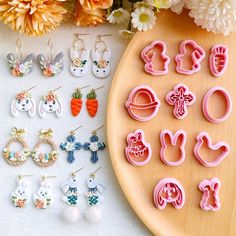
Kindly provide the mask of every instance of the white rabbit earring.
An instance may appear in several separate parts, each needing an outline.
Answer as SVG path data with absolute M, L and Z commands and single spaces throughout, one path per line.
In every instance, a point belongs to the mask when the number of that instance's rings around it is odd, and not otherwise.
M 15 56 L 12 52 L 7 55 L 8 65 L 10 69 L 13 76 L 18 77 L 22 77 L 28 74 L 32 71 L 32 67 L 34 55 L 32 53 L 28 55 L 23 59 L 22 50 L 21 40 L 17 39 L 16 44 L 16 54 Z
M 64 53 L 62 52 L 58 53 L 54 59 L 53 54 L 53 44 L 51 39 L 49 39 L 48 42 L 48 55 L 47 59 L 44 55 L 40 54 L 37 57 L 41 69 L 44 76 L 47 77 L 53 77 L 57 74 L 58 74 L 62 71 L 64 67 L 63 62 Z
M 89 61 L 90 51 L 85 45 L 85 44 L 84 40 L 79 37 L 82 35 L 90 35 L 88 34 L 80 34 L 78 33 L 74 35 L 76 38 L 73 44 L 73 46 L 70 50 L 70 57 L 71 61 L 70 68 L 70 73 L 75 77 L 82 77 L 88 74 L 89 70 Z
M 24 177 L 33 176 L 31 175 L 19 175 L 17 179 L 17 186 L 14 192 L 13 191 L 10 197 L 11 202 L 15 207 L 20 208 L 24 208 L 28 204 L 30 200 L 30 196 L 29 185 L 24 179 Z
M 26 112 L 28 113 L 30 117 L 33 117 L 35 115 L 36 111 L 36 107 L 35 102 L 30 93 L 28 92 L 34 88 L 36 87 L 34 86 L 27 90 L 25 90 L 17 94 L 13 100 L 11 104 L 11 113 L 14 117 L 18 116 L 19 112 Z
M 53 178 L 57 176 L 48 176 L 44 175 L 40 180 L 40 186 L 37 192 L 33 194 L 33 199 L 35 207 L 39 209 L 45 209 L 49 207 L 51 205 L 53 196 L 52 197 L 51 185 L 48 180 L 48 178 Z
M 60 117 L 62 115 L 63 107 L 62 109 L 62 104 L 59 98 L 55 92 L 55 91 L 59 90 L 62 86 L 54 90 L 47 92 L 49 93 L 45 96 L 43 96 L 39 104 L 38 111 L 41 118 L 45 118 L 46 117 L 46 113 L 55 113 L 57 117 Z
M 100 78 L 106 78 L 110 73 L 110 66 L 111 54 L 111 50 L 108 49 L 105 41 L 101 39 L 103 38 L 101 37 L 112 36 L 109 34 L 105 35 L 99 35 L 97 36 L 97 40 L 95 44 L 95 48 L 92 50 L 91 55 L 93 62 L 93 64 L 92 71 L 95 77 Z

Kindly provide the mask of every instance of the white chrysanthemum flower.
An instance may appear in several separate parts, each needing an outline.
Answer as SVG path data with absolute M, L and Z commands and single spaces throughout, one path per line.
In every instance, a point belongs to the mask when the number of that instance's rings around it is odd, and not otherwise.
M 179 14 L 181 14 L 185 5 L 186 0 L 171 0 L 171 10 L 176 13 Z
M 200 26 L 208 31 L 210 31 L 214 33 L 224 33 L 222 34 L 227 35 L 231 32 L 232 32 L 236 30 L 236 0 L 190 0 L 187 5 L 190 9 L 190 11 L 189 15 L 194 18 L 194 22 L 199 26 Z
M 131 15 L 132 17 L 132 24 L 135 29 L 136 27 L 138 31 L 146 31 L 150 29 L 152 29 L 156 22 L 156 18 L 154 13 L 151 9 L 143 7 L 139 8 L 137 8 L 134 12 L 133 11 Z
M 152 5 L 147 1 L 139 1 L 135 3 L 134 4 L 134 9 L 141 8 L 142 7 L 147 8 L 151 8 L 152 10 L 154 6 Z M 151 1 L 153 0 L 149 0 Z
M 129 30 L 119 30 L 119 35 L 124 38 L 126 39 L 130 39 L 134 36 L 134 32 L 133 32 Z
M 148 4 L 158 9 L 166 9 L 170 7 L 171 5 L 171 0 L 146 0 Z
M 118 8 L 120 9 L 113 10 L 109 16 L 108 15 L 107 20 L 111 23 L 115 24 L 115 23 L 119 24 L 124 22 L 128 20 L 129 20 L 130 16 L 130 13 L 126 10 L 122 8 Z

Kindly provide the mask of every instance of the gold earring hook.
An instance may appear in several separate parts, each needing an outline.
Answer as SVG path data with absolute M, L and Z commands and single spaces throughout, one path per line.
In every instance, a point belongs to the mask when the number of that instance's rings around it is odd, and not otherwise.
M 79 36 L 90 35 L 90 33 L 75 33 L 75 38 L 77 39 L 81 39 L 81 37 Z
M 48 41 L 48 50 L 47 48 L 48 52 L 48 60 L 51 61 L 52 61 L 53 57 L 53 43 L 51 37 Z
M 103 167 L 101 165 L 100 167 L 95 170 L 95 171 L 91 173 L 91 177 L 93 177 L 94 178 L 96 173 Z
M 92 131 L 92 135 L 96 135 L 97 134 L 97 130 L 98 131 L 104 127 L 104 125 L 103 125 L 98 128 Z
M 72 171 L 72 176 L 77 176 L 75 175 L 85 167 L 81 167 L 81 168 L 73 172 Z
M 26 92 L 30 91 L 36 87 L 38 86 L 36 85 L 35 85 L 30 88 L 24 91 L 26 91 Z
M 111 34 L 101 34 L 97 35 L 97 40 L 99 41 L 103 41 L 102 38 L 103 37 L 108 37 L 113 35 Z
M 62 88 L 64 86 L 61 86 L 57 88 L 53 90 L 52 91 L 54 92 Z
M 24 178 L 25 177 L 32 177 L 34 175 L 28 175 L 30 174 L 25 175 L 21 174 L 19 175 L 18 176 L 18 180 L 20 180 Z
M 56 178 L 58 176 L 51 176 L 43 175 L 41 179 L 41 181 L 44 181 L 49 178 Z
M 105 87 L 105 85 L 99 87 L 95 89 L 94 90 L 96 91 L 100 89 Z
M 16 57 L 17 55 L 17 60 L 20 60 L 21 62 L 23 55 L 23 51 L 22 53 L 23 49 L 22 51 L 22 46 L 21 42 L 19 38 L 17 38 L 16 43 L 16 50 L 17 54 Z
M 71 134 L 74 135 L 76 131 L 80 129 L 83 125 L 81 125 L 75 129 L 71 131 Z

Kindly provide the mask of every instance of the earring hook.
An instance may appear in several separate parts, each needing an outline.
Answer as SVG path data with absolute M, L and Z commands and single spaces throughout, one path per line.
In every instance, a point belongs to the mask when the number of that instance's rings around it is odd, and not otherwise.
M 104 125 L 103 125 L 98 128 L 92 131 L 92 134 L 95 135 L 97 134 L 97 130 L 98 131 L 104 127 Z
M 80 125 L 80 126 L 73 130 L 71 132 L 72 135 L 75 134 L 76 131 L 80 129 L 83 125 Z
M 48 52 L 48 60 L 51 61 L 52 61 L 53 55 L 53 43 L 51 37 L 48 41 L 48 50 L 47 48 Z
M 105 85 L 99 87 L 95 89 L 94 90 L 96 91 L 100 89 L 105 87 Z
M 91 172 L 91 177 L 93 177 L 94 178 L 96 173 L 103 167 L 101 165 L 100 167 L 96 169 L 92 174 Z
M 25 177 L 32 177 L 34 175 L 28 175 L 30 174 L 25 175 L 21 174 L 18 176 L 18 180 L 20 180 L 24 178 Z
M 54 92 L 62 88 L 64 86 L 61 86 L 57 88 L 53 90 L 52 91 Z
M 18 38 L 17 37 L 16 44 L 16 49 L 17 55 L 17 59 L 21 61 L 23 56 L 22 50 L 23 52 L 22 47 L 21 40 Z
M 81 167 L 81 168 L 73 172 L 72 171 L 72 176 L 77 176 L 75 175 L 85 167 Z
M 79 49 L 82 50 L 85 48 L 85 44 L 84 40 L 79 36 L 84 35 L 89 35 L 89 33 L 76 33 L 75 35 L 75 39 L 73 43 L 73 47 L 76 48 L 76 43 L 78 42 L 82 42 L 82 48 Z
M 36 87 L 38 86 L 36 85 L 35 85 L 30 88 L 24 91 L 26 91 L 27 92 L 35 88 Z
M 41 179 L 41 181 L 43 181 L 49 178 L 56 178 L 58 176 L 51 176 L 43 175 Z

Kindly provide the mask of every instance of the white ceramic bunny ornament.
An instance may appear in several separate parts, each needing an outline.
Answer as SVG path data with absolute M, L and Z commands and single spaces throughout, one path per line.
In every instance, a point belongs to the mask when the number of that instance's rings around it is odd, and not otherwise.
M 21 93 L 17 94 L 15 98 L 13 100 L 11 104 L 11 113 L 14 117 L 18 116 L 19 112 L 27 112 L 31 118 L 32 117 L 35 115 L 36 111 L 36 107 L 35 102 L 31 96 L 31 94 L 27 91 L 22 91 Z

